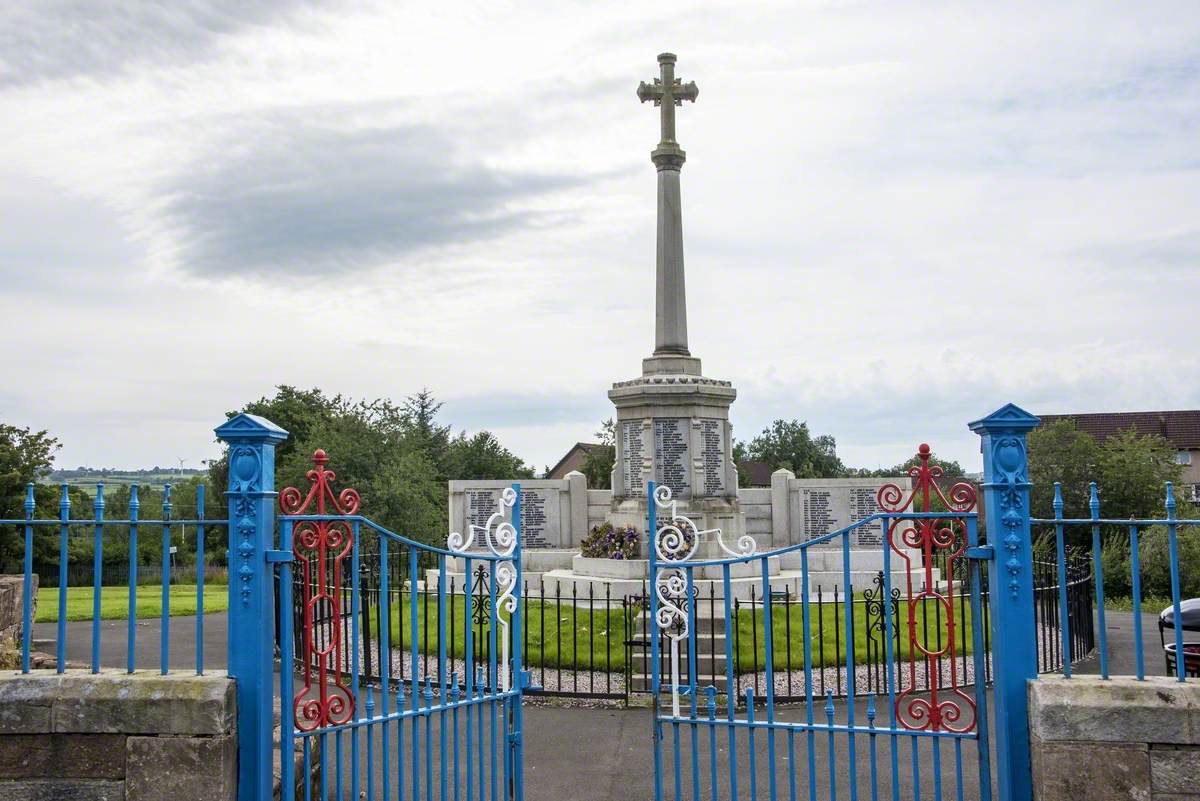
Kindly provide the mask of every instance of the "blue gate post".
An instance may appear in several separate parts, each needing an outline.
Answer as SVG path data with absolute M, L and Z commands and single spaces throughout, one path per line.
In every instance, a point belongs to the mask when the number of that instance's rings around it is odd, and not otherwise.
M 1040 423 L 1038 418 L 1010 403 L 986 417 L 969 424 L 970 429 L 980 435 L 984 473 L 983 494 L 987 539 L 992 552 L 988 573 L 996 730 L 996 772 L 1000 801 L 1029 801 L 1033 799 L 1026 683 L 1037 676 L 1037 648 L 1032 570 L 1032 548 L 1030 528 L 1030 489 L 1026 434 Z
M 242 412 L 214 430 L 218 437 L 229 445 L 228 456 L 229 581 L 227 666 L 229 676 L 236 680 L 238 739 L 238 801 L 271 801 L 273 793 L 272 770 L 272 739 L 274 691 L 274 576 L 267 552 L 274 550 L 274 464 L 276 444 L 286 439 L 289 433 L 264 418 Z

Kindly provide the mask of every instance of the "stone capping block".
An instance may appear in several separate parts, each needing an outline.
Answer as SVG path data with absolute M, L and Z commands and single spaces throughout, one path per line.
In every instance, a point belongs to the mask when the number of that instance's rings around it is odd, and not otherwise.
M 1029 709 L 1032 735 L 1042 741 L 1153 743 L 1185 745 L 1200 744 L 1200 681 L 1181 682 L 1169 677 L 1149 677 L 1143 681 L 1127 677 L 1108 679 L 1081 676 L 1068 679 L 1051 677 L 1036 679 L 1029 681 Z
M 231 733 L 236 723 L 235 683 L 222 672 L 209 675 L 133 673 L 115 670 L 96 673 L 72 670 L 60 675 L 52 672 L 0 675 L 0 734 L 73 733 L 100 733 L 213 736 Z

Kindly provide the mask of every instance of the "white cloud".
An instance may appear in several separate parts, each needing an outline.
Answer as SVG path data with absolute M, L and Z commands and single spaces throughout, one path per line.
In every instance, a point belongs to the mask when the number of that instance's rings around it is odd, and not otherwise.
M 1200 115 L 1200 14 L 1192 4 L 699 4 L 659 11 L 641 4 L 395 5 L 258 3 L 249 11 L 213 1 L 112 19 L 74 3 L 31 4 L 0 19 L 0 117 L 6 121 L 6 146 L 0 153 L 0 309 L 15 333 L 0 344 L 11 378 L 0 392 L 3 419 L 50 429 L 65 440 L 62 463 L 143 465 L 212 455 L 210 429 L 230 410 L 284 382 L 373 397 L 433 388 L 456 424 L 490 429 L 539 467 L 596 429 L 610 382 L 633 376 L 651 344 L 655 112 L 633 96 L 663 48 L 679 53 L 679 74 L 700 84 L 700 99 L 679 112 L 692 347 L 711 375 L 735 381 L 737 435 L 747 438 L 774 417 L 806 417 L 815 431 L 834 433 L 850 463 L 893 464 L 924 439 L 942 455 L 974 463 L 976 446 L 964 423 L 1012 400 L 1040 412 L 1187 407 L 1200 403 L 1200 368 L 1195 348 L 1200 170 L 1194 147 Z M 86 48 L 46 38 L 69 23 L 87 34 Z

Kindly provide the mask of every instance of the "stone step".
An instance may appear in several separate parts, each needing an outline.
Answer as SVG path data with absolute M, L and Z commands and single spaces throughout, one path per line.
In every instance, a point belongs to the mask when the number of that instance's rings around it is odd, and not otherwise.
M 725 637 L 725 628 L 723 618 L 697 617 L 692 621 L 697 638 L 714 638 L 719 640 Z M 633 627 L 634 636 L 642 638 L 648 638 L 651 627 L 648 615 L 644 613 L 633 621 Z
M 726 634 L 703 634 L 696 632 L 696 651 L 698 656 L 702 655 L 706 658 L 713 655 L 720 656 L 723 660 L 726 649 Z M 649 654 L 651 642 L 651 637 L 647 634 L 636 633 L 628 642 L 635 648 L 642 648 Z M 669 648 L 669 640 L 664 636 L 661 644 L 661 648 Z M 681 652 L 687 649 L 687 641 L 680 641 Z
M 714 686 L 719 692 L 723 692 L 728 685 L 726 674 L 716 673 L 706 676 L 702 671 L 698 671 L 698 688 L 700 692 L 700 704 L 702 708 L 706 702 L 704 693 L 707 686 Z M 651 673 L 634 673 L 630 678 L 629 688 L 632 692 L 641 693 L 649 693 L 651 689 Z M 661 686 L 665 687 L 670 681 L 669 671 L 659 678 Z M 686 671 L 681 668 L 681 682 L 686 684 Z M 669 694 L 666 690 L 662 690 L 665 697 Z M 689 696 L 684 696 L 685 700 Z

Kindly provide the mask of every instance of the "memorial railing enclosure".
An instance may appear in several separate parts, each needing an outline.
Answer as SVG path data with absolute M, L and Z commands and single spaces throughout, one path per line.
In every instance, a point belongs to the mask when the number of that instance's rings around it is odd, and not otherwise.
M 621 699 L 647 685 L 697 695 L 783 703 L 838 695 L 921 694 L 925 688 L 963 687 L 977 678 L 958 664 L 942 677 L 938 653 L 969 659 L 994 685 L 1000 799 L 1028 798 L 1030 746 L 1024 684 L 1041 670 L 1072 675 L 1074 661 L 1096 650 L 1102 677 L 1110 673 L 1100 541 L 1120 531 L 1129 538 L 1136 644 L 1146 634 L 1140 630 L 1140 538 L 1153 525 L 1167 531 L 1173 609 L 1180 619 L 1180 540 L 1197 536 L 1200 519 L 1180 519 L 1168 485 L 1161 519 L 1114 520 L 1101 516 L 1102 489 L 1093 488 L 1088 519 L 1064 519 L 1059 502 L 1049 517 L 1030 513 L 1025 438 L 1038 420 L 1011 404 L 971 426 L 983 439 L 982 512 L 884 512 L 884 520 L 964 518 L 979 545 L 941 544 L 974 563 L 970 574 L 933 561 L 916 567 L 945 571 L 938 585 L 899 596 L 871 586 L 809 588 L 809 594 L 777 593 L 768 581 L 750 597 L 665 597 L 683 603 L 693 623 L 688 662 L 676 675 L 646 671 L 645 649 L 661 651 L 665 641 L 648 626 L 656 589 L 617 598 L 547 591 L 520 579 L 520 535 L 504 554 L 433 547 L 382 529 L 360 514 L 279 515 L 272 448 L 288 434 L 266 421 L 243 413 L 216 430 L 230 446 L 230 484 L 221 513 L 210 515 L 202 502 L 186 519 L 174 514 L 169 501 L 151 517 L 134 501 L 125 519 L 106 519 L 102 492 L 82 515 L 64 496 L 57 518 L 36 519 L 31 488 L 24 518 L 0 520 L 18 531 L 24 541 L 22 616 L 18 674 L 66 670 L 67 637 L 88 639 L 87 671 L 178 672 L 171 644 L 194 637 L 198 652 L 186 672 L 208 671 L 203 608 L 205 570 L 196 570 L 198 617 L 185 628 L 171 621 L 172 571 L 164 556 L 156 659 L 139 663 L 136 603 L 117 628 L 100 626 L 101 599 L 114 593 L 137 596 L 139 542 L 150 536 L 169 542 L 177 528 L 226 531 L 229 549 L 227 670 L 237 683 L 240 799 L 254 801 L 270 797 L 271 709 L 278 696 L 272 674 L 275 645 L 324 679 L 303 685 L 315 707 L 295 708 L 318 726 L 289 732 L 309 719 L 285 713 L 285 742 L 322 743 L 348 726 L 366 735 L 392 720 L 420 720 L 462 709 L 490 710 L 506 721 L 510 741 L 488 740 L 498 756 L 488 780 L 515 789 L 520 779 L 519 701 L 526 694 L 588 695 Z M 34 540 L 50 541 L 60 552 L 58 584 L 69 585 L 70 541 L 82 535 L 91 540 L 94 612 L 90 626 L 67 628 L 61 604 L 52 656 L 47 663 L 32 663 Z M 356 570 L 345 570 L 344 553 L 305 556 L 307 567 L 323 565 L 321 582 L 311 584 L 294 564 L 312 539 L 303 525 L 339 519 L 353 535 Z M 105 546 L 117 538 L 130 549 L 128 585 L 105 588 L 101 560 Z M 1180 627 L 1171 632 L 1173 678 L 1188 682 L 1191 644 Z M 1035 562 L 1030 531 L 1034 524 L 1056 532 L 1053 560 Z M 481 585 L 452 585 L 447 577 L 450 559 L 464 559 Z M 725 605 L 730 614 L 725 631 L 704 628 L 704 604 Z M 495 519 L 520 532 L 520 487 Z M 1089 533 L 1092 547 L 1073 554 L 1065 534 L 1073 529 Z M 122 656 L 102 664 L 102 638 L 120 639 Z M 829 734 L 852 739 L 867 731 L 831 725 Z M 1138 656 L 1134 675 L 1140 680 L 1155 672 Z M 309 615 L 299 626 L 291 620 L 300 598 Z M 812 651 L 796 650 L 796 608 L 802 612 L 799 637 Z M 804 689 L 786 681 L 797 670 L 809 673 Z M 410 705 L 387 712 L 389 691 Z M 341 688 L 341 701 L 325 695 L 325 679 Z M 292 671 L 284 671 L 285 701 L 292 691 Z M 348 708 L 346 691 L 364 702 Z M 773 558 L 768 550 L 740 560 Z M 959 599 L 969 594 L 973 607 L 964 610 Z M 279 603 L 288 626 L 275 622 Z M 714 562 L 670 568 L 689 571 Z M 430 569 L 443 578 L 430 586 Z
M 617 597 L 599 593 L 592 584 L 586 594 L 524 584 L 521 602 L 524 661 L 534 681 L 525 694 L 629 701 L 634 694 L 650 692 L 645 675 L 649 658 L 648 584 L 640 594 Z M 814 586 L 811 633 L 813 666 L 820 695 L 845 696 L 846 618 L 855 629 L 856 663 L 864 668 L 858 692 L 885 691 L 885 614 L 892 618 L 893 662 L 908 661 L 914 654 L 899 634 L 908 607 L 896 587 L 889 602 L 884 602 L 882 571 L 866 589 Z M 1055 562 L 1037 560 L 1034 567 L 1039 673 L 1058 672 L 1092 654 L 1095 648 L 1094 611 L 1095 594 L 1090 554 L 1072 552 L 1066 556 L 1068 637 L 1061 636 L 1058 576 Z M 803 702 L 804 647 L 800 600 L 786 592 L 771 593 L 774 667 L 787 680 L 776 701 Z M 750 599 L 735 599 L 734 672 L 739 688 L 751 687 L 761 699 L 765 654 L 764 601 L 752 591 Z M 358 623 L 363 644 L 361 674 L 376 681 L 384 656 L 379 624 L 382 603 L 376 554 L 365 555 L 358 582 L 362 611 Z M 418 586 L 421 635 L 416 650 L 423 665 L 436 657 L 441 647 L 437 589 Z M 446 649 L 455 657 L 463 656 L 465 645 L 464 589 L 451 577 L 445 617 Z M 475 642 L 487 654 L 489 588 L 485 567 L 476 567 L 471 588 Z M 931 647 L 943 651 L 946 628 L 941 605 L 927 602 L 918 607 L 919 626 Z M 970 610 L 961 589 L 955 600 L 958 621 L 967 623 L 956 628 L 960 669 L 965 676 L 972 648 Z M 723 659 L 716 646 L 724 634 L 711 625 L 703 635 L 716 659 L 701 660 L 700 677 L 715 677 L 723 691 Z M 393 612 L 388 641 L 394 654 L 412 652 L 411 625 Z M 700 618 L 714 618 L 724 602 L 713 591 L 696 599 Z M 410 593 L 406 580 L 388 589 L 390 610 L 407 608 Z M 989 592 L 981 592 L 985 648 L 990 651 Z M 349 623 L 352 586 L 348 579 L 340 586 L 342 616 Z M 331 640 L 332 620 L 316 619 L 319 643 Z M 939 669 L 922 660 L 917 687 L 929 687 L 929 671 Z M 300 610 L 295 608 L 291 623 L 297 635 L 304 624 Z M 393 576 L 402 576 L 407 568 L 394 558 Z M 344 651 L 341 669 L 350 672 L 350 652 Z M 404 676 L 409 661 L 406 657 L 393 670 Z M 294 592 L 303 591 L 297 577 Z M 989 661 L 985 680 L 991 681 Z

